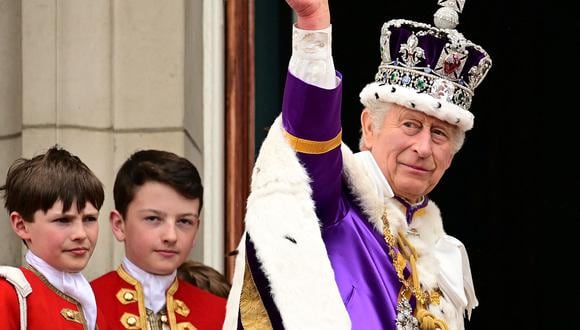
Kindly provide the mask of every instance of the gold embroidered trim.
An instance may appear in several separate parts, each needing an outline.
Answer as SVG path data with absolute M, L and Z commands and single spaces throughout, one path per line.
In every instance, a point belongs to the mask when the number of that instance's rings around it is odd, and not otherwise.
M 134 286 L 137 292 L 135 292 L 138 305 L 139 315 L 142 317 L 136 318 L 139 324 L 136 329 L 147 329 L 147 322 L 146 315 L 147 315 L 144 302 L 144 298 L 143 289 L 140 283 L 136 279 L 129 275 L 122 265 L 120 265 L 117 270 L 118 275 L 124 280 L 128 283 Z
M 83 319 L 78 311 L 75 311 L 67 308 L 63 308 L 60 312 L 60 313 L 66 320 L 71 321 L 82 324 Z
M 177 324 L 177 329 L 180 330 L 196 330 L 198 329 L 189 322 L 182 322 Z
M 121 317 L 120 321 L 123 326 L 127 329 L 141 329 L 143 328 L 139 325 L 140 323 L 140 317 L 136 315 L 129 313 L 124 313 Z M 147 329 L 146 327 L 142 329 Z
M 168 312 L 169 324 L 171 329 L 174 329 L 176 327 L 177 323 L 175 314 L 176 310 L 176 305 L 173 296 L 178 289 L 179 285 L 177 278 L 176 278 L 172 284 L 168 289 L 166 295 L 166 305 Z
M 309 154 L 322 154 L 330 151 L 334 149 L 340 145 L 342 140 L 342 129 L 335 137 L 329 140 L 325 141 L 315 141 L 303 139 L 294 136 L 286 131 L 283 132 L 285 136 L 292 149 L 298 152 Z
M 240 298 L 240 319 L 244 329 L 273 329 L 272 325 L 257 288 L 252 276 L 249 264 L 246 257 L 243 286 Z
M 119 302 L 120 302 L 124 305 L 132 303 L 138 302 L 137 297 L 137 293 L 135 290 L 131 290 L 126 288 L 122 288 L 117 292 L 116 296 Z
M 189 316 L 190 310 L 186 304 L 182 301 L 177 299 L 174 300 L 174 305 L 175 313 L 185 317 Z

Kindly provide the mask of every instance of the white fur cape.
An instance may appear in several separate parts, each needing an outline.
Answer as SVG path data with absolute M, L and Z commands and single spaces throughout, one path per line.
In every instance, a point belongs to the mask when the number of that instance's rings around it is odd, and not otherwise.
M 280 115 L 272 126 L 262 146 L 253 171 L 250 195 L 248 199 L 245 222 L 246 232 L 250 234 L 256 250 L 256 256 L 262 265 L 262 270 L 270 283 L 272 297 L 281 315 L 285 329 L 351 329 L 350 320 L 340 295 L 321 235 L 320 226 L 311 197 L 310 179 L 283 135 Z M 429 309 L 437 317 L 446 321 L 450 329 L 463 329 L 463 314 L 467 307 L 469 311 L 478 304 L 473 291 L 467 256 L 460 241 L 445 234 L 438 207 L 430 201 L 423 216 L 414 218 L 411 226 L 418 232 L 419 236 L 409 235 L 409 239 L 419 254 L 417 265 L 421 283 L 426 290 L 441 288 L 444 294 L 438 306 L 433 306 Z M 371 179 L 363 169 L 349 148 L 343 144 L 342 149 L 344 165 L 343 174 L 364 213 L 377 230 L 382 233 L 383 229 L 381 218 L 384 208 L 387 208 L 391 229 L 394 235 L 399 229 L 407 233 L 406 217 L 393 199 L 385 206 L 377 197 Z M 236 329 L 245 263 L 245 233 L 240 242 L 235 267 L 233 283 L 228 300 L 224 329 Z M 293 237 L 295 244 L 284 237 Z

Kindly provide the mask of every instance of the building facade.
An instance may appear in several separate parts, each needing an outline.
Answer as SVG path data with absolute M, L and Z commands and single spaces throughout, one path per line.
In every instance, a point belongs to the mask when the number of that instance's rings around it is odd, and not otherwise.
M 113 207 L 112 187 L 116 170 L 129 155 L 139 149 L 155 148 L 171 151 L 190 159 L 200 170 L 206 191 L 200 235 L 191 257 L 224 272 L 225 192 L 225 65 L 225 2 L 210 0 L 161 1 L 153 0 L 6 0 L 0 5 L 0 171 L 3 183 L 8 167 L 16 158 L 34 156 L 57 144 L 79 156 L 105 184 L 106 198 L 99 217 L 100 231 L 96 250 L 85 272 L 89 280 L 116 267 L 123 256 L 123 246 L 112 237 L 107 216 Z M 20 265 L 26 248 L 11 230 L 7 211 L 0 213 L 0 265 Z

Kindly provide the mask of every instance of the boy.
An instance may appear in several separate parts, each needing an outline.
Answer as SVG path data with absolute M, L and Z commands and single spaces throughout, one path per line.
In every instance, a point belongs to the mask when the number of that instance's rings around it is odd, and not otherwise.
M 188 256 L 194 244 L 200 221 L 199 217 L 203 200 L 203 189 L 200 177 L 194 165 L 184 158 L 166 151 L 146 150 L 134 153 L 119 169 L 114 185 L 115 210 L 109 215 L 113 233 L 117 240 L 125 244 L 125 257 L 116 271 L 112 271 L 91 282 L 99 306 L 108 324 L 114 328 L 138 329 L 221 329 L 225 315 L 225 300 L 177 278 L 177 269 Z
M 18 274 L 26 287 L 32 288 L 31 293 L 23 300 L 27 307 L 27 314 L 21 314 L 17 292 L 18 285 L 12 286 L 13 280 L 0 278 L 0 316 L 3 328 L 12 329 L 24 328 L 33 329 L 92 329 L 104 328 L 101 316 L 97 317 L 97 308 L 94 295 L 88 282 L 81 273 L 87 264 L 94 250 L 98 234 L 98 214 L 104 200 L 104 192 L 102 184 L 89 168 L 77 157 L 55 145 L 45 153 L 29 159 L 22 158 L 14 162 L 8 171 L 5 185 L 0 188 L 4 192 L 5 206 L 9 213 L 12 228 L 28 248 L 25 258 L 27 263 L 20 270 L 13 268 Z M 20 315 L 28 314 L 26 318 L 21 319 Z

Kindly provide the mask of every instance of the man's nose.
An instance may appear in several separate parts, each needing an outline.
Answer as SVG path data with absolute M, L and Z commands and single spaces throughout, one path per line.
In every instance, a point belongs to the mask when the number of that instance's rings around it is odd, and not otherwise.
M 415 134 L 416 141 L 414 145 L 414 149 L 421 158 L 427 158 L 431 156 L 432 152 L 432 143 L 433 143 L 430 130 L 427 128 L 422 129 L 416 136 Z

